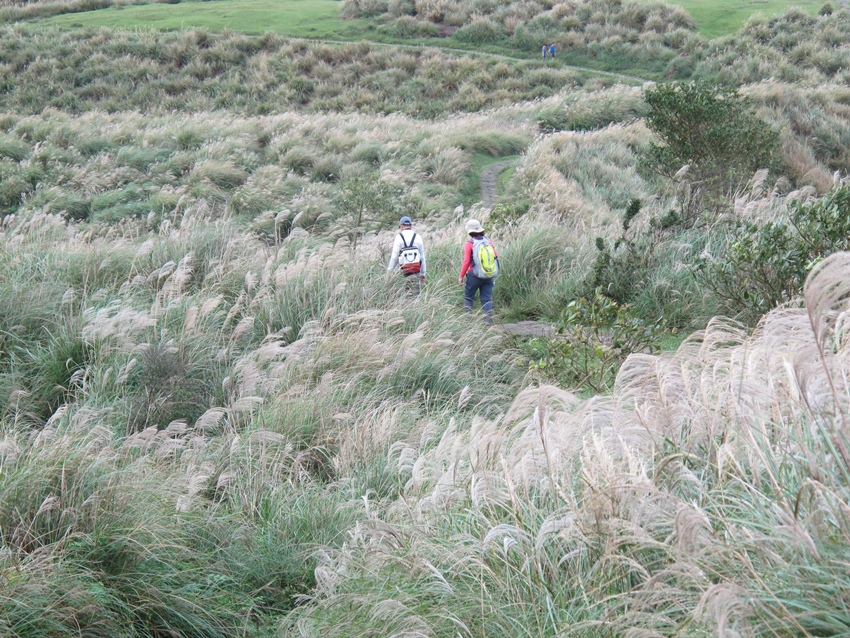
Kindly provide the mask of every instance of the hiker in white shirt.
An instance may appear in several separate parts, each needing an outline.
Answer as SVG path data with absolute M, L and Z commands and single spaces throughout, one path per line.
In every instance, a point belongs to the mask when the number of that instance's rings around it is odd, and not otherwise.
M 426 279 L 426 261 L 424 244 L 420 235 L 412 230 L 412 219 L 408 216 L 403 216 L 399 221 L 400 232 L 395 237 L 387 270 L 391 273 L 399 269 L 414 293 L 418 294 L 421 285 Z

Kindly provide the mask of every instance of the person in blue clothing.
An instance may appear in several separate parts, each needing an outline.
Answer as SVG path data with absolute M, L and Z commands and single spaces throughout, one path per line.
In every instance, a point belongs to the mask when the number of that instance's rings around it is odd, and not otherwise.
M 548 51 L 551 58 L 555 58 L 556 52 L 556 47 L 554 43 L 550 43 Z

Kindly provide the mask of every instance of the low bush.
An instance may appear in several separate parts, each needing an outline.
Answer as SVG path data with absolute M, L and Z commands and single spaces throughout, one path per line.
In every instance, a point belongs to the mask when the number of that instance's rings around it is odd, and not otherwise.
M 544 378 L 567 387 L 589 389 L 595 392 L 610 392 L 616 376 L 624 360 L 633 353 L 653 353 L 659 349 L 666 326 L 664 319 L 648 322 L 641 318 L 628 305 L 620 304 L 598 289 L 589 299 L 584 297 L 569 302 L 556 323 L 557 336 L 546 340 L 535 338 L 529 342 L 526 352 L 530 359 L 529 367 Z
M 497 42 L 506 37 L 499 24 L 490 19 L 485 17 L 476 17 L 472 21 L 458 29 L 453 36 L 460 41 L 476 44 L 485 44 Z
M 740 222 L 727 231 L 722 241 L 714 250 L 701 254 L 695 266 L 695 276 L 720 299 L 727 312 L 753 322 L 776 306 L 794 301 L 802 292 L 806 276 L 818 262 L 834 252 L 850 249 L 850 185 L 840 184 L 823 198 L 813 202 L 792 202 L 787 219 Z

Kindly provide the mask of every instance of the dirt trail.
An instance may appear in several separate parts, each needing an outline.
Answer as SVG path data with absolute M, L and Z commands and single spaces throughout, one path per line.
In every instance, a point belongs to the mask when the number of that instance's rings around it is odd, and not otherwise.
M 505 168 L 514 164 L 516 160 L 506 160 L 492 165 L 483 170 L 480 178 L 482 194 L 482 200 L 485 208 L 492 209 L 498 202 L 498 190 L 497 181 L 499 173 Z
M 549 324 L 536 321 L 527 320 L 514 323 L 495 324 L 494 328 L 511 335 L 521 337 L 538 337 L 553 338 L 556 333 L 555 327 Z
M 423 44 L 395 44 L 379 42 L 368 40 L 342 40 L 302 37 L 290 37 L 289 40 L 296 41 L 307 41 L 328 44 L 350 44 L 356 42 L 365 42 L 380 48 L 423 49 L 435 49 L 447 53 L 457 55 L 468 55 L 508 60 L 518 62 L 535 60 L 535 56 L 539 57 L 539 52 L 530 58 L 520 53 L 516 55 L 509 55 L 475 50 L 441 46 L 435 43 Z M 557 63 L 559 68 L 569 69 L 579 72 L 614 78 L 626 82 L 641 85 L 649 79 L 631 75 L 608 71 L 599 70 L 588 67 Z M 548 62 L 537 60 L 540 64 L 546 66 Z

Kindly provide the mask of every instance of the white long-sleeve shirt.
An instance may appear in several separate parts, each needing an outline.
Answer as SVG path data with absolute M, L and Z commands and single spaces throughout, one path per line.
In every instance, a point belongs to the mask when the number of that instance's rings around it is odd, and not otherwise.
M 399 255 L 405 244 L 410 245 L 412 240 L 414 246 L 418 248 L 420 255 L 420 270 L 419 275 L 423 277 L 426 273 L 426 266 L 425 247 L 420 235 L 411 229 L 409 230 L 403 230 L 396 235 L 391 252 L 391 255 L 387 270 L 392 272 L 399 266 Z

